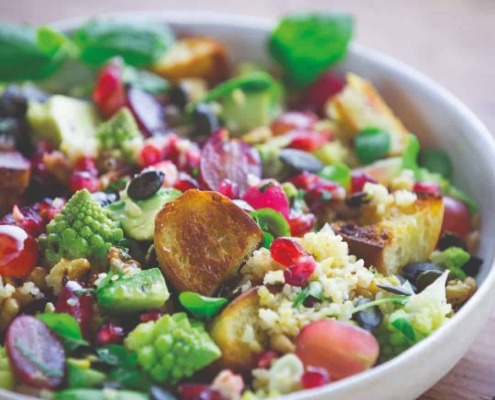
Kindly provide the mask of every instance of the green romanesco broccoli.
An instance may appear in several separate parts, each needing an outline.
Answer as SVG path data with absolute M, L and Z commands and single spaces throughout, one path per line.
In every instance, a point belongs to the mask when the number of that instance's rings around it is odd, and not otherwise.
M 454 276 L 458 279 L 463 280 L 466 278 L 466 275 L 462 268 L 469 260 L 471 256 L 468 252 L 459 247 L 450 247 L 443 251 L 435 251 L 430 255 L 430 260 L 435 263 L 443 266 L 449 270 L 453 276 Z
M 205 330 L 202 323 L 195 321 L 190 321 L 185 313 L 177 313 L 173 315 L 165 315 L 158 320 L 139 324 L 128 336 L 125 340 L 126 348 L 137 353 L 138 363 L 156 382 L 173 384 L 183 378 L 189 377 L 194 373 L 213 362 L 221 356 L 221 352 Z
M 96 133 L 96 137 L 98 144 L 100 150 L 110 151 L 114 156 L 118 157 L 122 156 L 128 163 L 134 164 L 137 154 L 142 146 L 143 138 L 135 119 L 130 110 L 125 106 L 109 120 L 101 124 L 98 128 Z
M 71 259 L 87 258 L 94 269 L 100 269 L 108 263 L 108 251 L 112 245 L 123 239 L 123 232 L 118 223 L 111 219 L 108 211 L 101 207 L 99 203 L 95 201 L 87 190 L 83 189 L 75 193 L 61 210 L 47 226 L 47 234 L 39 239 L 43 248 L 46 261 L 50 266 L 56 265 L 62 258 Z
M 418 294 L 412 295 L 408 297 L 408 301 L 402 306 L 389 314 L 384 315 L 383 323 L 378 327 L 374 333 L 380 345 L 380 362 L 386 361 L 396 356 L 432 333 L 447 321 L 452 310 L 451 305 L 447 303 L 445 287 L 449 272 L 446 271 L 434 282 Z
M 6 351 L 4 347 L 0 347 L 0 388 L 8 390 L 12 390 L 14 386 L 15 382 L 14 377 Z

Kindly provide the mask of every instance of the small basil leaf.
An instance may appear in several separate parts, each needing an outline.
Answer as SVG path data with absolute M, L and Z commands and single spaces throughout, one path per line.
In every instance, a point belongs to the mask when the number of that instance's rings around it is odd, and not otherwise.
M 293 307 L 297 308 L 301 305 L 303 305 L 306 300 L 311 297 L 317 300 L 322 300 L 323 296 L 323 285 L 317 281 L 313 281 L 308 284 L 294 299 Z
M 402 168 L 412 170 L 415 172 L 418 170 L 418 161 L 417 161 L 420 149 L 419 141 L 415 135 L 410 133 L 408 136 L 408 140 L 407 145 L 402 155 Z
M 79 46 L 81 59 L 91 65 L 100 66 L 112 57 L 121 56 L 127 64 L 135 66 L 143 66 L 150 65 L 162 56 L 174 40 L 174 36 L 171 30 L 162 22 L 113 20 L 94 19 L 81 26 L 73 35 L 73 40 Z
M 451 160 L 449 156 L 444 150 L 438 149 L 426 149 L 421 152 L 419 159 L 420 165 L 425 168 L 429 170 L 430 172 L 437 173 L 444 178 L 449 179 L 452 173 L 452 164 Z
M 0 61 L 0 81 L 11 81 L 34 80 L 45 78 L 54 73 L 60 65 L 66 55 L 64 49 L 64 41 L 60 38 L 64 36 L 46 28 L 40 28 L 39 35 L 35 28 L 22 25 L 12 24 L 0 24 Z
M 225 298 L 216 298 L 203 296 L 194 292 L 186 291 L 179 294 L 179 301 L 182 306 L 195 318 L 200 319 L 210 319 L 214 316 L 227 304 L 228 300 Z
M 414 330 L 414 329 L 408 319 L 402 318 L 401 318 L 394 320 L 391 324 L 392 326 L 400 332 L 408 339 L 414 342 L 416 340 L 416 336 Z
M 37 318 L 44 322 L 61 340 L 68 351 L 71 352 L 80 346 L 89 346 L 89 344 L 82 336 L 80 327 L 77 321 L 71 315 L 64 313 L 42 313 L 37 315 Z
M 351 16 L 346 14 L 316 13 L 288 15 L 281 20 L 269 38 L 269 52 L 274 59 L 281 64 L 286 73 L 289 83 L 301 87 L 312 83 L 316 78 L 333 64 L 344 57 L 353 32 L 353 21 Z
M 274 237 L 272 234 L 266 231 L 263 231 L 262 247 L 269 249 L 275 238 Z

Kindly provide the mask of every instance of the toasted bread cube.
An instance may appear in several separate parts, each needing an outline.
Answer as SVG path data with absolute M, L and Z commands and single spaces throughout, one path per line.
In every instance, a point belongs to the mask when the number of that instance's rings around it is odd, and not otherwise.
M 327 112 L 330 117 L 334 118 L 342 129 L 339 132 L 345 136 L 343 139 L 351 140 L 362 130 L 366 128 L 380 128 L 386 131 L 390 134 L 391 146 L 388 156 L 400 155 L 407 145 L 408 139 L 408 132 L 402 123 L 393 113 L 376 90 L 371 83 L 356 75 L 352 74 L 348 74 L 347 79 L 347 84 L 344 90 L 336 96 L 332 97 L 327 106 Z
M 8 191 L 19 194 L 23 193 L 27 187 L 29 183 L 31 167 L 30 162 L 23 157 L 18 151 L 9 151 L 5 152 L 0 152 L 0 191 Z
M 432 195 L 418 193 L 418 199 L 413 205 L 405 209 L 394 207 L 378 221 L 370 225 L 359 225 L 359 218 L 357 224 L 336 224 L 334 228 L 337 234 L 341 235 L 348 244 L 350 253 L 364 260 L 367 266 L 373 266 L 381 273 L 386 276 L 399 273 L 402 267 L 411 262 L 426 261 L 434 249 L 438 240 L 443 220 L 444 207 L 442 198 Z M 370 219 L 368 215 L 363 219 Z
M 206 80 L 211 86 L 226 78 L 228 74 L 227 52 L 224 46 L 214 39 L 207 37 L 191 37 L 178 40 L 165 54 L 162 59 L 152 66 L 153 71 L 174 83 L 185 78 L 200 78 Z
M 263 235 L 261 230 L 251 217 L 228 198 L 215 192 L 189 190 L 177 199 L 167 203 L 157 215 L 155 221 L 154 246 L 160 266 L 167 280 L 179 291 L 192 291 L 210 297 L 223 285 L 240 277 L 239 270 L 243 262 L 261 243 Z
M 222 355 L 217 364 L 218 369 L 223 369 L 227 368 L 239 373 L 247 373 L 255 366 L 259 355 L 268 344 L 268 337 L 266 333 L 257 326 L 258 314 L 260 306 L 257 288 L 253 288 L 239 296 L 222 311 L 212 322 L 209 328 L 210 335 L 222 352 Z

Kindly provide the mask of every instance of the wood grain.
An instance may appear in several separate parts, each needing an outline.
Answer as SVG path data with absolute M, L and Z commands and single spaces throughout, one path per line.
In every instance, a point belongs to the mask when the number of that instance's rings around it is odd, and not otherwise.
M 8 0 L 0 0 L 0 21 L 21 21 L 38 24 L 76 16 L 89 16 L 104 12 L 143 10 L 163 11 L 168 10 L 200 10 L 238 13 L 276 18 L 287 12 L 310 8 L 314 10 L 339 10 L 348 11 L 355 15 L 357 23 L 356 41 L 384 52 L 409 64 L 428 75 L 451 91 L 472 109 L 485 123 L 491 131 L 495 133 L 495 0 L 379 0 L 310 0 L 254 0 L 244 1 L 210 0 L 206 3 L 195 0 L 167 1 L 145 0 L 125 0 L 113 1 L 91 0 L 19 0 L 15 2 Z M 446 377 L 419 399 L 424 400 L 491 400 L 495 398 L 495 313 L 479 337 L 465 356 Z

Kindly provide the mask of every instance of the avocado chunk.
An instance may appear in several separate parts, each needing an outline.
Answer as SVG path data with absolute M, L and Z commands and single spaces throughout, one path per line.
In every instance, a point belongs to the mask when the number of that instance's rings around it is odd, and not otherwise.
M 47 139 L 54 148 L 59 149 L 72 161 L 76 161 L 79 157 L 84 156 L 96 157 L 97 153 L 97 145 L 95 136 L 98 119 L 96 110 L 92 104 L 82 100 L 60 95 L 54 95 L 49 100 L 44 103 L 33 101 L 28 103 L 27 119 L 33 131 L 33 140 L 38 141 L 41 139 Z
M 161 307 L 168 299 L 170 295 L 160 268 L 152 268 L 129 275 L 120 275 L 117 280 L 109 279 L 103 281 L 97 290 L 97 294 L 98 304 L 103 312 L 110 314 L 121 314 L 137 312 L 148 309 Z
M 121 200 L 110 205 L 108 207 L 112 212 L 112 218 L 119 221 L 126 236 L 133 239 L 142 241 L 147 240 L 153 240 L 154 236 L 155 222 L 155 218 L 157 214 L 166 203 L 180 196 L 183 193 L 178 190 L 170 188 L 161 188 L 154 195 L 147 199 L 143 200 L 133 200 L 128 196 L 126 191 L 121 193 Z
M 90 368 L 90 364 L 89 360 L 81 360 L 69 358 L 67 359 L 68 385 L 69 388 L 88 388 L 93 387 L 101 383 L 107 379 L 106 375 L 99 371 Z
M 281 107 L 276 98 L 278 97 L 274 92 L 273 88 L 269 88 L 259 91 L 244 91 L 240 89 L 235 90 L 231 93 L 223 98 L 221 116 L 228 130 L 235 134 L 240 135 L 246 133 L 255 128 L 262 126 L 267 126 L 281 111 Z

